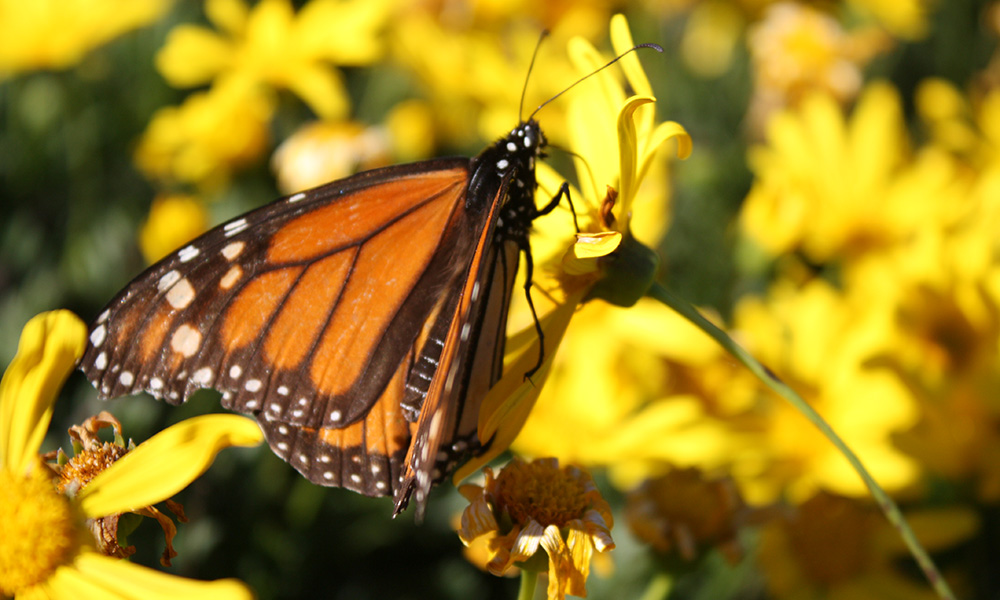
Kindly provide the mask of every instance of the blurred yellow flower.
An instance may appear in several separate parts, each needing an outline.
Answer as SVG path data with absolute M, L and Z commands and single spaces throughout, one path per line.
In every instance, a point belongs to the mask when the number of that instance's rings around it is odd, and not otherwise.
M 811 6 L 795 2 L 780 2 L 769 6 L 762 20 L 749 27 L 747 38 L 754 78 L 754 90 L 750 108 L 750 127 L 755 131 L 762 131 L 770 115 L 782 108 L 795 105 L 810 92 L 824 92 L 842 104 L 852 101 L 861 89 L 863 78 L 862 69 L 873 56 L 888 49 L 891 44 L 889 37 L 874 29 L 845 30 L 834 17 Z
M 801 504 L 790 518 L 771 522 L 762 528 L 758 557 L 770 592 L 776 599 L 813 600 L 933 600 L 939 597 L 926 585 L 898 567 L 908 556 L 897 532 L 875 508 L 861 501 L 820 492 Z M 978 524 L 975 514 L 966 508 L 908 511 L 906 518 L 923 544 L 931 551 L 948 549 L 974 534 Z
M 920 420 L 912 428 L 895 436 L 896 443 L 934 475 L 972 490 L 982 501 L 1000 500 L 1000 405 L 994 392 L 1000 379 L 1000 286 L 1000 262 L 997 258 L 996 226 L 1000 223 L 1000 210 L 984 202 L 977 205 L 961 227 L 929 228 L 889 253 L 871 257 L 850 271 L 848 283 L 854 291 L 886 314 L 891 329 L 871 362 L 896 375 L 903 382 L 920 406 Z
M 200 26 L 179 25 L 170 32 L 166 44 L 156 58 L 157 68 L 171 84 L 177 87 L 191 87 L 205 84 L 212 80 L 252 88 L 262 84 L 290 90 L 301 98 L 319 116 L 327 119 L 345 117 L 349 110 L 349 101 L 340 73 L 331 65 L 361 65 L 371 63 L 380 56 L 382 49 L 379 32 L 388 15 L 389 2 L 381 0 L 311 0 L 296 14 L 290 0 L 263 0 L 250 9 L 242 0 L 209 0 L 205 7 L 208 18 L 222 33 Z
M 100 554 L 86 521 L 149 506 L 183 489 L 209 466 L 219 450 L 232 445 L 251 446 L 262 441 L 262 433 L 252 420 L 232 415 L 213 415 L 185 421 L 163 432 L 118 459 L 83 485 L 69 486 L 66 494 L 58 493 L 52 473 L 37 454 L 47 429 L 58 390 L 82 353 L 86 338 L 85 324 L 66 310 L 38 315 L 25 326 L 17 356 L 5 372 L 0 389 L 0 532 L 0 594 L 17 598 L 57 598 L 114 596 L 120 598 L 252 598 L 250 590 L 236 580 L 198 582 L 164 574 Z
M 916 40 L 924 37 L 928 33 L 930 25 L 930 14 L 938 0 L 847 0 L 848 5 L 862 15 L 877 22 L 895 36 L 905 40 Z
M 787 281 L 776 282 L 765 300 L 749 297 L 740 301 L 735 310 L 733 328 L 749 351 L 808 401 L 856 453 L 881 486 L 891 493 L 906 489 L 918 482 L 919 466 L 892 444 L 894 435 L 912 426 L 918 417 L 917 405 L 909 390 L 891 371 L 868 364 L 892 333 L 886 313 L 875 308 L 865 294 L 843 294 L 822 280 L 814 279 L 799 287 Z M 756 410 L 762 418 L 756 423 L 758 437 L 734 457 L 733 472 L 750 502 L 760 504 L 772 502 L 783 496 L 797 502 L 821 489 L 856 497 L 868 496 L 867 489 L 839 451 L 789 403 L 768 395 Z
M 168 183 L 196 183 L 208 188 L 227 182 L 232 171 L 256 162 L 265 152 L 270 139 L 269 124 L 274 108 L 274 98 L 260 90 L 240 85 L 215 85 L 207 91 L 193 94 L 179 107 L 168 107 L 158 110 L 147 127 L 135 152 L 135 160 L 142 171 L 149 177 Z
M 161 16 L 170 5 L 171 0 L 152 0 L 137 2 L 133 0 L 41 0 L 25 2 L 14 0 L 0 0 L 0 65 L 0 80 L 20 72 L 41 69 L 62 69 L 78 63 L 86 53 L 126 32 L 149 24 Z
M 148 216 L 139 233 L 139 246 L 147 263 L 152 264 L 187 242 L 208 230 L 208 215 L 204 204 L 191 195 L 160 195 L 153 200 Z
M 548 572 L 547 599 L 562 600 L 568 594 L 586 597 L 586 581 L 594 552 L 603 553 L 616 547 L 609 533 L 613 525 L 611 510 L 588 473 L 572 466 L 560 467 L 557 459 L 541 459 L 528 463 L 516 457 L 494 477 L 491 467 L 483 468 L 486 480 L 483 486 L 469 484 L 461 486 L 460 491 L 471 504 L 463 511 L 459 536 L 465 545 L 485 535 L 491 556 L 486 568 L 495 575 L 503 575 L 513 567 Z
M 939 227 L 954 220 L 961 211 L 960 187 L 956 187 L 954 162 L 930 148 L 912 158 L 898 94 L 888 83 L 869 84 L 849 120 L 843 116 L 838 103 L 828 95 L 818 93 L 808 96 L 798 109 L 779 113 L 768 124 L 767 145 L 750 148 L 749 161 L 756 178 L 744 204 L 740 218 L 744 234 L 775 256 L 800 250 L 815 264 L 849 259 L 892 244 L 911 234 L 916 228 L 932 223 Z
M 390 139 L 384 127 L 366 127 L 353 122 L 319 121 L 304 125 L 281 143 L 272 156 L 272 167 L 277 177 L 279 190 L 284 194 L 289 194 L 342 178 L 359 171 L 386 165 L 390 162 Z
M 710 478 L 697 468 L 669 469 L 666 474 L 644 481 L 642 485 L 627 494 L 625 514 L 630 528 L 639 539 L 661 554 L 675 554 L 685 561 L 694 561 L 710 549 L 718 549 L 731 564 L 737 564 L 745 555 L 738 538 L 742 526 L 747 524 L 751 511 L 745 505 L 734 482 L 729 478 Z

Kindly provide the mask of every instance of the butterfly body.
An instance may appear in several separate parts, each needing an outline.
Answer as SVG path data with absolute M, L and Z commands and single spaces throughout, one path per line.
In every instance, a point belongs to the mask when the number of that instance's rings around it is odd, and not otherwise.
M 393 495 L 397 514 L 413 494 L 421 511 L 429 488 L 461 461 L 485 449 L 476 432 L 480 402 L 502 373 L 507 314 L 521 251 L 526 254 L 530 286 L 531 263 L 528 236 L 532 220 L 552 209 L 559 196 L 541 210 L 535 206 L 535 163 L 546 143 L 537 122 L 529 119 L 472 159 L 442 159 L 369 171 L 282 199 L 216 227 L 146 270 L 113 299 L 90 328 L 90 339 L 80 366 L 103 399 L 144 391 L 177 405 L 201 387 L 218 389 L 225 407 L 256 416 L 273 450 L 315 483 L 345 487 L 371 496 Z

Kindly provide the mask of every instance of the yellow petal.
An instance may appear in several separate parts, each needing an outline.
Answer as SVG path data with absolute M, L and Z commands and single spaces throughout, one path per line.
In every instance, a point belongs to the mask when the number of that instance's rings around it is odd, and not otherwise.
M 474 539 L 492 532 L 497 532 L 499 528 L 491 507 L 483 495 L 471 502 L 469 506 L 463 511 L 461 518 L 461 528 L 459 532 L 459 536 L 464 545 L 468 546 Z
M 622 233 L 615 231 L 607 231 L 590 234 L 577 234 L 577 241 L 565 254 L 562 262 L 564 271 L 570 275 L 581 275 L 594 272 L 598 269 L 597 259 L 609 255 L 618 248 L 622 240 Z
M 505 374 L 488 393 L 481 406 L 478 427 L 479 440 L 491 440 L 488 452 L 463 464 L 454 474 L 453 481 L 458 482 L 470 475 L 505 451 L 514 440 L 526 421 L 548 375 L 557 348 L 565 333 L 576 307 L 587 290 L 581 290 L 551 313 L 541 318 L 545 340 L 545 361 L 529 381 L 523 375 L 536 366 L 540 344 L 537 337 L 515 361 L 505 368 Z
M 638 183 L 638 139 L 634 117 L 634 113 L 640 106 L 655 102 L 655 98 L 648 96 L 633 96 L 627 100 L 619 111 L 617 123 L 618 135 L 620 179 L 619 199 L 620 203 L 617 209 L 621 228 L 625 229 L 631 210 L 631 205 Z
M 23 473 L 35 459 L 50 422 L 53 404 L 60 388 L 82 354 L 86 340 L 86 325 L 70 311 L 58 310 L 40 314 L 29 321 L 23 329 L 17 353 L 0 382 L 0 466 L 16 473 Z
M 178 25 L 169 32 L 165 45 L 157 52 L 155 59 L 156 68 L 173 87 L 190 87 L 207 83 L 235 60 L 234 50 L 230 42 L 213 32 L 201 27 L 189 25 Z
M 620 62 L 631 88 L 638 96 L 652 96 L 652 89 L 636 53 L 633 52 L 622 58 Z M 613 47 L 617 55 L 627 51 L 635 45 L 629 29 L 628 22 L 625 16 L 621 14 L 617 14 L 612 17 L 610 28 L 610 33 Z
M 205 4 L 205 13 L 209 20 L 219 29 L 234 37 L 241 35 L 246 30 L 250 10 L 246 3 L 241 0 L 208 0 Z
M 173 496 L 202 474 L 210 465 L 219 451 L 230 446 L 253 446 L 262 442 L 263 436 L 255 421 L 238 415 L 214 414 L 189 419 L 164 430 L 136 448 L 92 480 L 77 496 L 85 515 L 92 518 L 115 514 L 151 505 Z
M 338 70 L 318 66 L 300 67 L 288 83 L 289 89 L 302 98 L 319 117 L 325 119 L 342 119 L 348 116 L 350 105 L 344 83 Z
M 83 598 L 114 598 L 150 600 L 183 598 L 187 600 L 208 599 L 213 600 L 252 599 L 255 594 L 244 584 L 234 579 L 227 579 L 212 581 L 199 581 L 182 578 L 139 566 L 126 561 L 108 557 L 92 552 L 83 552 L 77 556 L 73 564 L 74 569 L 60 569 L 49 583 L 54 590 L 63 591 L 67 590 L 76 591 L 72 596 L 60 593 L 57 597 L 70 599 Z M 94 588 L 102 591 L 96 594 L 91 593 Z

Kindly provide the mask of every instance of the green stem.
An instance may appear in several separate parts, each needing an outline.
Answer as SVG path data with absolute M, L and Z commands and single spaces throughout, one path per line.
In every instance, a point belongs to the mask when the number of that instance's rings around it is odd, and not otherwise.
M 518 600 L 531 600 L 533 599 L 537 583 L 538 575 L 537 571 L 521 569 L 520 589 L 518 595 Z
M 897 529 L 911 553 L 938 595 L 944 600 L 954 600 L 955 596 L 927 553 L 918 540 L 896 504 L 880 487 L 855 454 L 820 415 L 793 390 L 731 339 L 726 333 L 703 316 L 690 304 L 655 282 L 647 294 L 671 308 L 697 326 L 715 340 L 770 388 L 793 405 L 821 431 L 847 459 L 855 470 L 859 474 L 891 524 Z

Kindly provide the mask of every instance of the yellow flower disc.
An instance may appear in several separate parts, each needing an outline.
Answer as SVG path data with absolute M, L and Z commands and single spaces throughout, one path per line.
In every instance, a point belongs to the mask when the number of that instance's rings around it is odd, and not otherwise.
M 566 469 L 561 469 L 545 461 L 537 461 L 530 464 L 519 461 L 513 461 L 499 473 L 496 483 L 497 512 L 509 514 L 514 523 L 524 524 L 533 519 L 542 526 L 555 525 L 561 528 L 571 520 L 580 519 L 588 508 L 586 489 L 583 482 Z
M 59 565 L 66 563 L 74 546 L 75 534 L 73 511 L 68 498 L 57 493 L 49 479 L 37 469 L 27 478 L 17 477 L 5 470 L 0 470 L 0 596 L 13 596 L 21 590 L 46 580 Z

